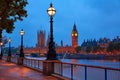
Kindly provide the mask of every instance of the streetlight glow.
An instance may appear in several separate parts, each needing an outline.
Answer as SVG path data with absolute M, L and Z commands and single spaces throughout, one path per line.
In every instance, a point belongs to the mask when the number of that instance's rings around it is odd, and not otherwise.
M 24 31 L 25 30 L 21 29 L 20 34 L 22 37 L 24 35 Z
M 56 11 L 53 7 L 51 2 L 50 6 L 47 11 L 49 15 L 50 17 L 51 15 L 51 17 L 55 15 Z
M 2 46 L 3 44 L 1 41 L 0 45 Z
M 11 42 L 12 41 L 10 37 L 8 40 L 8 42 Z

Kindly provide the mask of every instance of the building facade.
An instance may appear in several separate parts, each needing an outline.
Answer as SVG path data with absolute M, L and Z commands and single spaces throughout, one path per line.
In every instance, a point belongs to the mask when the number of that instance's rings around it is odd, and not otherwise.
M 26 54 L 36 53 L 43 54 L 47 53 L 48 49 L 49 39 L 49 34 L 48 37 L 47 41 L 46 39 L 46 35 L 45 31 L 41 30 L 37 32 L 37 43 L 36 47 L 32 48 L 25 48 L 24 51 Z M 72 43 L 72 46 L 66 46 L 64 45 L 62 40 L 61 39 L 61 44 L 59 47 L 59 45 L 54 47 L 56 47 L 55 50 L 56 48 L 56 53 L 75 53 L 76 51 L 75 49 L 78 45 L 78 34 L 75 23 L 73 26 L 72 34 L 71 32 L 71 37 L 72 41 L 71 39 Z
M 37 48 L 41 48 L 46 47 L 46 35 L 45 31 L 41 30 L 37 32 Z

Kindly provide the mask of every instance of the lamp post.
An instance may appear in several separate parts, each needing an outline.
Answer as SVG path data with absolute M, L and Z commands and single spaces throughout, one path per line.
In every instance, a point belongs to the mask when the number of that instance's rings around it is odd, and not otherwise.
M 9 44 L 9 48 L 8 52 L 7 61 L 10 62 L 11 60 L 11 41 L 12 41 L 10 37 L 8 40 Z
M 50 18 L 50 34 L 49 43 L 48 47 L 47 58 L 43 63 L 43 74 L 48 75 L 52 75 L 54 71 L 54 60 L 57 61 L 59 61 L 57 57 L 57 55 L 55 49 L 55 44 L 53 40 L 53 16 L 55 15 L 56 11 L 53 7 L 51 2 L 49 9 L 48 7 L 47 13 L 49 14 Z
M 23 46 L 23 40 L 24 30 L 22 28 L 20 32 L 21 38 L 21 42 L 20 53 L 20 57 L 24 57 Z
M 58 60 L 57 57 L 57 55 L 55 49 L 55 44 L 53 40 L 53 16 L 55 15 L 56 11 L 53 7 L 51 2 L 49 9 L 48 7 L 47 13 L 49 14 L 50 18 L 50 39 L 48 47 L 47 60 Z
M 10 37 L 8 40 L 9 44 L 9 47 L 8 56 L 12 57 L 11 56 L 11 41 L 12 41 Z
M 2 59 L 3 53 L 2 54 L 2 49 L 3 43 L 1 41 L 0 46 L 1 46 L 1 50 L 0 59 Z

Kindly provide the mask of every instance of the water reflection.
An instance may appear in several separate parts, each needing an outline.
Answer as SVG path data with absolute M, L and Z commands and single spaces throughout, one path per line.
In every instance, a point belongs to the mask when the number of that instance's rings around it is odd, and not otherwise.
M 120 61 L 112 60 L 93 60 L 79 59 L 61 59 L 62 62 L 66 62 L 70 63 L 81 64 L 89 65 L 100 66 L 105 67 L 116 68 L 120 68 Z M 32 59 L 43 60 L 47 59 L 44 57 L 40 58 L 28 57 L 26 58 Z
M 64 59 L 60 61 L 65 62 L 78 64 L 82 64 L 89 65 L 98 66 L 105 67 L 116 68 L 120 68 L 120 61 L 112 60 L 88 60 L 74 59 Z

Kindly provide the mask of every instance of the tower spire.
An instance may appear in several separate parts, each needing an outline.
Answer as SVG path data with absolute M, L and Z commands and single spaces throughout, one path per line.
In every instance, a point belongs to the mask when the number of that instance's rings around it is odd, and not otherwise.
M 73 31 L 77 31 L 76 26 L 76 24 L 74 22 Z

